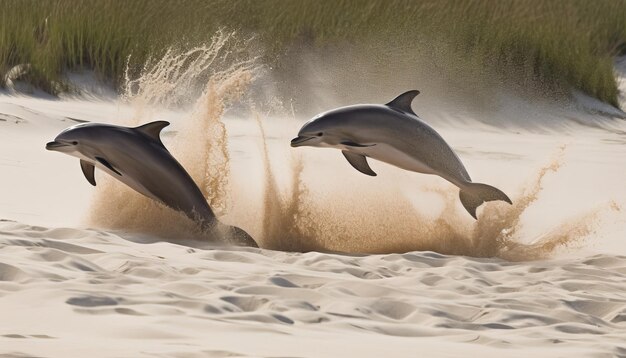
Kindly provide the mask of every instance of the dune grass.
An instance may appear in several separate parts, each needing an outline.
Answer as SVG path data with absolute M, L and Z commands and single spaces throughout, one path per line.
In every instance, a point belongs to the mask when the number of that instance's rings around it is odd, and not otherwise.
M 183 46 L 207 41 L 218 28 L 232 29 L 244 34 L 255 34 L 265 50 L 265 60 L 269 62 L 290 61 L 284 54 L 289 47 L 302 42 L 317 47 L 347 43 L 379 44 L 376 50 L 383 51 L 385 43 L 405 51 L 394 52 L 394 56 L 406 56 L 439 42 L 454 49 L 457 55 L 511 77 L 515 81 L 538 83 L 565 90 L 574 88 L 613 105 L 618 106 L 618 89 L 613 70 L 613 57 L 626 52 L 626 1 L 620 0 L 361 0 L 181 0 L 0 0 L 0 74 L 16 65 L 29 62 L 33 67 L 28 79 L 35 85 L 52 92 L 59 89 L 52 83 L 59 83 L 65 71 L 78 68 L 94 69 L 102 78 L 115 82 L 121 78 L 130 55 L 130 67 L 139 68 L 150 55 L 158 56 L 172 45 Z

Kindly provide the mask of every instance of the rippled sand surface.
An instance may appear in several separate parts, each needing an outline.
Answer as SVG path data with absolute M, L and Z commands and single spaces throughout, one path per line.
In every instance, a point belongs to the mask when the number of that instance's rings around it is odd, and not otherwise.
M 513 263 L 500 260 L 441 255 L 431 252 L 361 256 L 308 253 L 290 253 L 253 249 L 191 247 L 92 230 L 50 229 L 3 221 L 0 225 L 0 348 L 7 356 L 98 356 L 227 357 L 234 356 L 279 357 L 411 356 L 427 350 L 429 357 L 476 353 L 482 356 L 535 357 L 603 357 L 626 356 L 626 256 L 598 255 L 569 259 Z

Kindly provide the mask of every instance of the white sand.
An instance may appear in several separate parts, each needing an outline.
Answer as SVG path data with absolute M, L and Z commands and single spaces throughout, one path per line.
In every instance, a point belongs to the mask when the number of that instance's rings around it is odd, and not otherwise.
M 523 104 L 515 111 L 506 106 L 487 126 L 470 117 L 424 115 L 456 149 L 475 180 L 495 185 L 510 194 L 516 205 L 487 204 L 476 224 L 458 203 L 457 190 L 440 179 L 402 171 L 374 161 L 370 165 L 380 174 L 375 180 L 355 172 L 336 151 L 302 148 L 293 151 L 287 144 L 302 122 L 264 119 L 268 161 L 257 124 L 251 119 L 227 119 L 231 179 L 225 220 L 244 227 L 266 248 L 299 250 L 322 249 L 341 252 L 400 253 L 363 255 L 285 252 L 262 249 L 226 248 L 183 239 L 191 235 L 179 217 L 97 174 L 98 187 L 93 189 L 82 176 L 77 159 L 44 150 L 44 144 L 75 119 L 119 123 L 148 120 L 131 108 L 113 101 L 46 100 L 1 96 L 0 113 L 0 229 L 0 357 L 232 357 L 458 357 L 626 357 L 626 187 L 626 122 L 609 120 L 574 109 L 547 113 Z M 155 111 L 150 119 L 168 119 L 174 123 L 163 136 L 167 146 L 191 171 L 199 171 L 193 160 L 206 161 L 206 148 L 184 133 L 187 114 Z M 522 262 L 469 256 L 498 256 Z M 441 255 L 428 249 L 467 256 Z
M 445 256 L 429 252 L 355 257 L 314 253 L 296 254 L 259 250 L 229 249 L 209 250 L 166 243 L 134 243 L 131 237 L 89 230 L 43 228 L 4 222 L 0 227 L 1 352 L 18 356 L 67 357 L 209 356 L 298 357 L 465 356 L 476 353 L 481 356 L 538 357 L 572 356 L 579 357 L 624 355 L 626 257 L 599 255 L 576 259 L 516 264 L 493 260 Z

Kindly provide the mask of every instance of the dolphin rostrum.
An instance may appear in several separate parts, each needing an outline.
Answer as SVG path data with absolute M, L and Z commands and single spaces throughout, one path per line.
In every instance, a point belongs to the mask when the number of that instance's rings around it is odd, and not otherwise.
M 473 183 L 460 159 L 440 135 L 431 127 L 420 119 L 411 108 L 411 102 L 420 93 L 416 89 L 400 95 L 385 105 L 369 104 L 353 105 L 332 110 L 318 115 L 304 125 L 291 143 L 292 147 L 306 146 L 335 148 L 340 149 L 347 160 L 355 169 L 367 175 L 377 176 L 367 163 L 367 157 L 379 160 L 409 171 L 438 175 L 460 188 L 460 200 L 467 211 L 476 219 L 476 210 L 483 202 L 500 200 L 512 203 L 506 194 L 494 187 L 485 184 Z
M 94 174 L 95 166 L 140 193 L 175 210 L 182 212 L 191 219 L 199 223 L 202 229 L 213 237 L 219 237 L 240 245 L 257 247 L 255 241 L 243 230 L 237 227 L 223 224 L 219 222 L 196 184 L 186 171 L 164 146 L 160 139 L 160 131 L 170 123 L 165 121 L 156 121 L 135 128 L 93 123 L 79 124 L 66 129 L 57 136 L 53 142 L 48 142 L 45 149 L 60 152 L 79 158 L 81 168 L 88 182 L 95 186 L 96 182 Z

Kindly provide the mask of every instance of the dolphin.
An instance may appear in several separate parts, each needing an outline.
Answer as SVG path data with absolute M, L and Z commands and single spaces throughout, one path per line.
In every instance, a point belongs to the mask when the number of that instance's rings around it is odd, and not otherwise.
M 96 167 L 140 193 L 175 210 L 182 212 L 191 219 L 199 223 L 202 230 L 214 237 L 220 237 L 239 245 L 258 247 L 255 241 L 242 229 L 220 223 L 192 178 L 166 148 L 160 140 L 160 131 L 170 123 L 165 121 L 155 121 L 135 128 L 95 123 L 85 123 L 76 125 L 64 130 L 51 142 L 47 143 L 46 149 L 63 153 L 79 158 L 82 171 L 90 185 L 96 185 L 94 173 Z
M 445 140 L 431 127 L 420 119 L 412 110 L 411 103 L 420 92 L 413 89 L 400 95 L 385 105 L 371 104 L 362 104 L 338 108 L 317 115 L 303 126 L 296 137 L 291 142 L 292 147 L 304 146 L 334 148 L 340 149 L 347 160 L 355 169 L 367 175 L 377 176 L 366 161 L 368 157 L 382 161 L 406 170 L 427 174 L 438 175 L 460 188 L 460 199 L 462 204 L 473 218 L 477 219 L 476 210 L 482 203 L 497 200 L 512 203 L 506 194 L 494 187 L 479 183 L 473 183 L 462 162 Z

